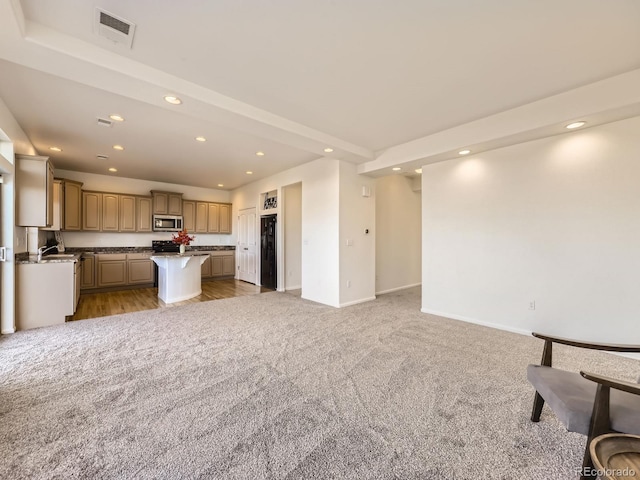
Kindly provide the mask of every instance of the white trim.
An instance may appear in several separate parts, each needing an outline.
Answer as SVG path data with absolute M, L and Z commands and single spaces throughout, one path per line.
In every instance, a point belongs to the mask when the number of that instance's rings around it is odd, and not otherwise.
M 11 334 L 16 332 L 16 329 L 14 328 L 10 329 L 6 329 L 8 330 L 2 329 L 4 330 L 0 331 L 0 334 L 4 335 L 5 334 Z
M 285 287 L 285 291 L 296 290 L 300 289 L 303 287 L 300 285 L 296 286 L 293 286 Z
M 389 289 L 375 292 L 377 296 L 378 295 L 390 293 L 397 291 L 415 287 L 420 286 L 423 284 L 421 282 L 413 284 L 407 285 L 406 285 Z
M 365 298 L 340 304 L 339 304 L 338 308 L 341 308 L 351 306 L 356 304 L 363 303 L 374 300 L 376 299 L 376 295 L 371 297 Z
M 517 328 L 495 323 L 478 320 L 473 318 L 449 313 L 436 311 L 422 308 L 420 312 L 435 315 L 461 321 L 497 329 L 528 336 L 531 336 L 532 331 L 524 329 Z

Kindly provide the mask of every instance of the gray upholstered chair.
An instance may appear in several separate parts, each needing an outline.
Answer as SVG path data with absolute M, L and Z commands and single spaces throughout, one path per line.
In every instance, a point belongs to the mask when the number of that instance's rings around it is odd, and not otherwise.
M 593 467 L 589 450 L 590 441 L 597 436 L 605 433 L 616 432 L 640 435 L 640 385 L 585 372 L 570 372 L 552 367 L 552 344 L 556 343 L 584 348 L 614 352 L 640 353 L 640 346 L 586 343 L 534 333 L 533 336 L 545 340 L 541 365 L 529 365 L 527 369 L 527 378 L 536 390 L 531 418 L 532 422 L 538 422 L 545 402 L 569 431 L 581 433 L 588 437 L 583 460 L 583 478 L 590 478 L 585 472 L 591 472 Z

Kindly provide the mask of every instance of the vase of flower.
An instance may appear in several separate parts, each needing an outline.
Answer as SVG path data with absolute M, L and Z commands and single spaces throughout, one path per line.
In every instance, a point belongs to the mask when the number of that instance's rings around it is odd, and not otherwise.
M 179 250 L 180 254 L 185 254 L 186 246 L 190 245 L 190 242 L 194 240 L 196 236 L 190 236 L 185 228 L 183 230 L 172 236 L 172 241 L 177 244 L 179 244 Z

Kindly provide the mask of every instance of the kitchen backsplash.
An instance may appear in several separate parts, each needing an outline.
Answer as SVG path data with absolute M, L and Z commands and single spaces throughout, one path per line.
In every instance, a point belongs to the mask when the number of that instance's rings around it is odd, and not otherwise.
M 66 248 L 99 247 L 150 247 L 152 240 L 171 240 L 172 234 L 168 232 L 140 233 L 126 233 L 62 232 L 63 240 Z M 207 234 L 199 234 L 195 233 L 195 239 L 192 243 L 193 246 L 204 246 L 229 245 L 234 246 L 236 241 L 234 235 Z M 48 232 L 52 238 L 54 232 Z

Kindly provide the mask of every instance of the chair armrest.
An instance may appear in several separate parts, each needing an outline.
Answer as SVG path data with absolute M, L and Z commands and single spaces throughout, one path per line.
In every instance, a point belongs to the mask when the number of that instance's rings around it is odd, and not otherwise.
M 612 388 L 633 394 L 640 395 L 640 386 L 639 384 L 623 381 L 600 375 L 592 373 L 581 371 L 580 374 L 585 378 L 589 380 L 593 381 L 606 387 Z
M 566 345 L 582 348 L 615 352 L 634 353 L 640 353 L 640 345 L 609 344 L 601 343 L 588 343 L 560 337 L 555 337 L 534 332 L 533 331 L 532 335 L 543 340 Z

